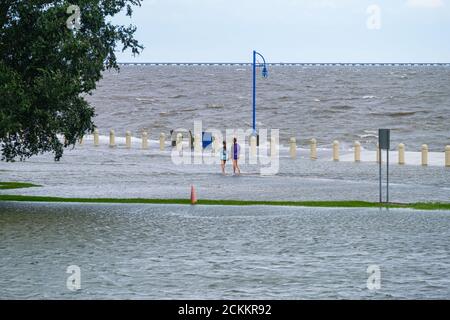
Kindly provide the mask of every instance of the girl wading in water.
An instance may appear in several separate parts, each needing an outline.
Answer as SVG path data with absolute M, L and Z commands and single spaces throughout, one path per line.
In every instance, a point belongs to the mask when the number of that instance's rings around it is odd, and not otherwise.
M 237 142 L 237 140 L 235 137 L 233 140 L 232 152 L 233 168 L 233 173 L 236 174 L 236 169 L 237 171 L 237 175 L 240 175 L 240 169 L 238 163 L 238 161 L 240 153 L 240 146 Z
M 228 158 L 227 148 L 226 145 L 226 141 L 223 141 L 223 147 L 220 152 L 221 166 L 222 170 L 222 174 L 225 175 L 225 168 L 226 162 Z

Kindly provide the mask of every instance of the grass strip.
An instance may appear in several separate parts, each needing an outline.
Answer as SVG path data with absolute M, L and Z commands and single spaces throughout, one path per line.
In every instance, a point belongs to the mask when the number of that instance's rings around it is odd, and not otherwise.
M 381 207 L 398 208 L 406 208 L 422 210 L 450 210 L 450 203 L 395 203 L 379 205 L 380 203 L 360 201 L 283 201 L 231 200 L 208 200 L 199 200 L 196 204 L 203 205 L 219 205 L 248 206 L 259 205 L 268 206 L 319 207 L 342 208 L 377 208 Z M 125 204 L 179 204 L 190 205 L 190 199 L 156 199 L 134 198 L 125 199 L 115 198 L 70 198 L 56 197 L 38 196 L 16 195 L 0 195 L 0 201 L 42 202 L 78 203 L 102 203 Z
M 26 188 L 35 187 L 39 187 L 41 186 L 30 183 L 12 182 L 0 182 L 0 190 L 5 189 L 13 189 Z

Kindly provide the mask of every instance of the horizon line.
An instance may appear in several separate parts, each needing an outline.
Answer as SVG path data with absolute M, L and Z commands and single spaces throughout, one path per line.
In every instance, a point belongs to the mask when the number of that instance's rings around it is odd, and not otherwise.
M 270 62 L 266 65 L 450 65 L 450 62 Z M 134 62 L 125 61 L 121 62 L 117 62 L 118 64 L 131 65 L 252 65 L 252 62 L 163 62 Z

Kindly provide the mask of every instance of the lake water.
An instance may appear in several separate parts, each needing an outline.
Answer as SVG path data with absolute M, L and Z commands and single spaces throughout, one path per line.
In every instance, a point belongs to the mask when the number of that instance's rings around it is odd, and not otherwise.
M 446 144 L 450 144 L 449 126 L 450 100 L 450 66 L 269 66 L 270 77 L 266 79 L 257 78 L 257 128 L 279 128 L 282 143 L 286 144 L 290 137 L 294 135 L 303 146 L 314 136 L 318 141 L 319 147 L 331 147 L 332 141 L 336 139 L 350 146 L 354 140 L 359 140 L 365 149 L 375 149 L 378 128 L 392 128 L 393 146 L 403 141 L 409 150 L 419 150 L 423 143 L 429 144 L 430 150 L 442 152 Z M 88 99 L 96 109 L 95 123 L 103 135 L 113 129 L 123 137 L 127 129 L 137 136 L 144 129 L 148 130 L 152 139 L 158 139 L 160 131 L 168 134 L 171 129 L 181 128 L 192 129 L 194 119 L 203 121 L 204 129 L 211 127 L 223 130 L 237 128 L 249 129 L 252 123 L 252 72 L 250 66 L 123 66 L 120 73 L 106 72 L 96 91 Z
M 0 298 L 50 299 L 113 298 L 149 298 L 212 299 L 231 298 L 240 299 L 367 298 L 371 299 L 450 298 L 450 212 L 440 211 L 428 212 L 405 210 L 297 208 L 255 206 L 247 208 L 216 206 L 142 205 L 107 205 L 0 203 Z M 73 292 L 66 288 L 67 268 L 72 264 L 81 268 L 81 290 Z M 367 267 L 377 265 L 381 272 L 381 290 L 367 289 Z

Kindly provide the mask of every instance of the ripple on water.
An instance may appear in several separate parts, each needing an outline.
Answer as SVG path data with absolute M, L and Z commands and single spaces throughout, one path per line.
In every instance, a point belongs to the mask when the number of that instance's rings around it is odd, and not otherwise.
M 448 212 L 425 212 L 393 209 L 388 215 L 369 209 L 338 209 L 292 208 L 256 206 L 252 207 L 137 205 L 15 204 L 1 203 L 0 225 L 2 229 L 0 236 L 2 263 L 0 267 L 1 298 L 22 298 L 26 299 L 49 298 L 186 298 L 252 298 L 256 299 L 339 298 L 401 299 L 410 298 L 450 298 L 448 272 L 450 266 L 449 257 L 450 216 Z M 80 266 L 82 273 L 82 291 L 69 292 L 65 286 L 67 278 L 66 267 L 74 264 Z M 381 266 L 382 290 L 375 292 L 367 290 L 367 267 L 374 264 Z

